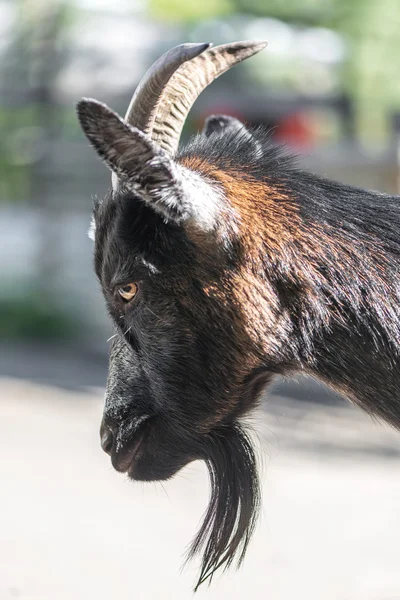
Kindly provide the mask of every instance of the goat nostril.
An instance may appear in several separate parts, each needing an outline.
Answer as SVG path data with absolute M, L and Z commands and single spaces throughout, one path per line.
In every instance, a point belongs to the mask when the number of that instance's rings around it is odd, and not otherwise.
M 107 428 L 104 428 L 101 434 L 101 446 L 104 451 L 109 454 L 111 454 L 113 443 L 114 436 L 111 430 Z

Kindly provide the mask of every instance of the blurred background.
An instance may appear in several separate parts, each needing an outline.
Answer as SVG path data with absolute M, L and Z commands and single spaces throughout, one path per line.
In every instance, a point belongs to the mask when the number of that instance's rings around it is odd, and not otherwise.
M 144 0 L 0 0 L 0 439 L 2 491 L 0 499 L 0 598 L 74 599 L 120 595 L 141 600 L 190 598 L 196 567 L 179 572 L 184 549 L 194 533 L 208 497 L 207 480 L 201 464 L 192 466 L 166 485 L 133 486 L 113 472 L 99 448 L 98 435 L 110 329 L 91 264 L 92 244 L 87 235 L 93 196 L 105 194 L 111 176 L 91 150 L 78 125 L 73 104 L 82 96 L 96 97 L 123 114 L 139 79 L 159 55 L 177 43 L 212 41 L 215 45 L 239 39 L 267 39 L 268 49 L 224 75 L 200 96 L 189 116 L 184 137 L 198 130 L 209 113 L 226 113 L 273 130 L 273 137 L 303 156 L 304 167 L 339 180 L 375 190 L 399 193 L 400 127 L 400 6 L 398 0 Z M 400 600 L 399 505 L 400 435 L 372 421 L 312 381 L 278 382 L 254 420 L 264 464 L 264 505 L 262 521 L 243 570 L 198 593 L 211 598 L 257 598 L 324 600 Z

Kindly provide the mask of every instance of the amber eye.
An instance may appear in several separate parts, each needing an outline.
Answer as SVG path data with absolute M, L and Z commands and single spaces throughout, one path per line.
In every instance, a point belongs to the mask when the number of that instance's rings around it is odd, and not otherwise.
M 136 284 L 135 283 L 131 283 L 126 285 L 119 288 L 118 291 L 119 295 L 126 301 L 128 302 L 132 300 L 135 296 L 137 292 L 138 288 Z

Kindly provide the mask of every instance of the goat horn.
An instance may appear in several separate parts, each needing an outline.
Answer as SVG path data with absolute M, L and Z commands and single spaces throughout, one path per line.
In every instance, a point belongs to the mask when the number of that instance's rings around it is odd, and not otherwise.
M 236 64 L 257 53 L 266 47 L 267 42 L 240 41 L 211 48 L 209 44 L 185 44 L 172 49 L 157 61 L 145 76 L 134 95 L 125 118 L 130 124 L 141 129 L 172 156 L 176 153 L 184 123 L 193 104 L 202 91 L 214 80 Z
M 140 82 L 132 98 L 125 116 L 125 121 L 147 134 L 151 136 L 155 119 L 161 100 L 164 91 L 170 79 L 181 65 L 185 62 L 193 59 L 206 50 L 212 45 L 208 43 L 187 43 L 175 47 L 171 49 L 159 58 L 150 68 L 146 73 Z

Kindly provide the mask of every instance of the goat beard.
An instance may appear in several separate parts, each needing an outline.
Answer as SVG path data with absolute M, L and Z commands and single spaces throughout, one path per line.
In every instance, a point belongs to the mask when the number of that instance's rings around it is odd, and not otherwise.
M 250 439 L 238 424 L 220 428 L 213 432 L 207 441 L 204 458 L 209 472 L 211 486 L 210 501 L 202 524 L 188 552 L 188 560 L 202 552 L 202 561 L 200 575 L 194 591 L 206 580 L 210 583 L 216 570 L 222 567 L 225 571 L 237 558 L 237 567 L 242 563 L 257 520 L 260 503 L 260 492 L 256 458 Z

